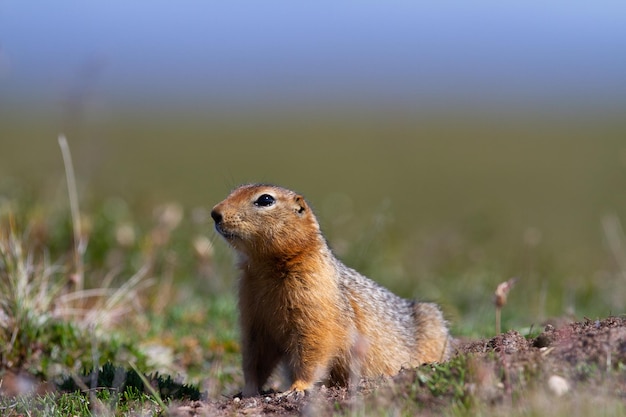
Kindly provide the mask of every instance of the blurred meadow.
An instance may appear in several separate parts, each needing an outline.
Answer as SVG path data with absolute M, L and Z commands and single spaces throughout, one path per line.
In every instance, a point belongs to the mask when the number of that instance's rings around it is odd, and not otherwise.
M 15 330 L 3 335 L 25 351 L 2 350 L 3 368 L 22 367 L 45 378 L 102 365 L 105 357 L 122 366 L 133 356 L 144 371 L 180 375 L 213 397 L 236 392 L 242 383 L 236 325 L 234 260 L 230 248 L 214 233 L 209 209 L 242 182 L 270 182 L 299 191 L 311 202 L 330 244 L 343 261 L 401 295 L 440 302 L 456 336 L 489 337 L 494 333 L 493 293 L 498 283 L 518 277 L 503 313 L 503 328 L 528 334 L 550 318 L 594 318 L 626 313 L 626 105 L 626 62 L 618 56 L 626 47 L 623 7 L 614 3 L 615 13 L 589 6 L 491 8 L 490 2 L 481 2 L 475 8 L 444 6 L 329 5 L 296 7 L 278 1 L 266 7 L 200 6 L 172 15 L 172 7 L 159 3 L 149 13 L 152 24 L 142 23 L 142 7 L 95 3 L 94 9 L 68 1 L 60 9 L 0 3 L 0 223 L 3 242 L 16 235 L 36 262 L 54 264 L 55 290 L 67 297 L 77 254 L 63 161 L 56 137 L 66 134 L 73 157 L 81 214 L 85 288 L 121 288 L 140 270 L 144 276 L 121 303 L 133 306 L 110 316 L 115 348 L 101 338 L 100 357 L 81 345 L 63 353 L 32 344 L 41 338 L 40 333 L 14 341 Z M 15 325 L 7 309 L 0 317 L 0 323 Z M 5 257 L 3 279 L 10 276 Z M 51 319 L 68 317 L 56 312 Z
M 120 206 L 128 218 L 110 219 L 109 227 L 119 227 L 115 222 L 142 222 L 158 204 L 173 203 L 181 206 L 189 237 L 179 256 L 186 258 L 196 232 L 208 237 L 225 258 L 207 279 L 233 280 L 232 261 L 229 250 L 213 231 L 208 211 L 236 185 L 246 182 L 272 182 L 298 190 L 310 200 L 335 251 L 349 263 L 406 296 L 434 299 L 445 304 L 458 331 L 472 333 L 474 326 L 491 320 L 490 296 L 496 284 L 513 276 L 521 279 L 511 299 L 508 319 L 518 326 L 561 315 L 603 316 L 624 311 L 624 295 L 620 289 L 619 261 L 615 258 L 606 236 L 605 223 L 616 229 L 626 213 L 626 194 L 623 187 L 626 176 L 626 124 L 618 118 L 590 116 L 552 118 L 539 115 L 449 113 L 433 114 L 350 113 L 249 116 L 213 118 L 163 112 L 122 115 L 80 134 L 69 135 L 79 182 L 82 209 L 86 212 Z M 2 122 L 3 134 L 21 145 L 4 153 L 3 169 L 14 175 L 4 177 L 6 185 L 20 196 L 23 186 L 38 204 L 51 205 L 62 211 L 67 209 L 64 170 L 54 128 L 28 123 L 16 123 L 15 118 Z M 200 285 L 196 276 L 175 273 L 176 283 Z

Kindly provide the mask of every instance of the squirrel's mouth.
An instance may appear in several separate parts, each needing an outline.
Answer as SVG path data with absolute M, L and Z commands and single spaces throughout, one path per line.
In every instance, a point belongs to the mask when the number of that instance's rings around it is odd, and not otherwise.
M 222 225 L 223 224 L 216 223 L 215 226 L 216 231 L 226 239 L 230 241 L 231 240 L 238 238 L 238 235 L 224 229 Z

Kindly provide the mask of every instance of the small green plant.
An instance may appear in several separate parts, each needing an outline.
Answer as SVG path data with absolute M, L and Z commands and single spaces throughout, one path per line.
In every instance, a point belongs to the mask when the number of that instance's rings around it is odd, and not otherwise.
M 459 355 L 454 357 L 449 361 L 442 363 L 436 363 L 422 366 L 417 369 L 417 380 L 423 386 L 427 387 L 432 395 L 436 397 L 447 396 L 451 396 L 454 402 L 464 403 L 464 400 L 467 395 L 465 385 L 468 366 L 466 355 Z
M 80 377 L 66 377 L 60 382 L 59 387 L 63 392 L 72 392 L 77 391 L 88 392 L 92 391 L 101 392 L 115 392 L 123 398 L 134 398 L 136 393 L 143 393 L 152 394 L 162 400 L 184 400 L 200 400 L 200 393 L 197 387 L 176 382 L 169 376 L 165 376 L 157 374 L 143 375 L 136 369 L 127 369 L 114 365 L 110 362 L 106 362 L 101 368 L 94 368 L 87 372 L 83 372 Z

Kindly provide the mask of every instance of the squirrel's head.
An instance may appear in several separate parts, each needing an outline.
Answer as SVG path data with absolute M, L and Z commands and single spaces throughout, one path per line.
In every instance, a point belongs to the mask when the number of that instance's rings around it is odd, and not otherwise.
M 322 240 L 319 225 L 309 206 L 301 195 L 281 187 L 261 184 L 239 186 L 228 197 L 213 208 L 210 214 L 215 223 L 216 231 L 224 237 L 232 247 L 248 258 L 267 257 L 289 257 L 297 254 L 304 250 L 310 250 Z

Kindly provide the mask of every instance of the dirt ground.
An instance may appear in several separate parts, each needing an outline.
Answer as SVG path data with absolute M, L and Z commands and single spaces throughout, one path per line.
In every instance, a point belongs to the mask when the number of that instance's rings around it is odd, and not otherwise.
M 314 415 L 349 414 L 355 412 L 366 415 L 368 410 L 379 410 L 373 414 L 387 414 L 391 409 L 400 414 L 438 415 L 445 410 L 481 408 L 514 407 L 533 398 L 536 392 L 541 392 L 548 403 L 583 392 L 587 395 L 607 397 L 618 402 L 619 407 L 626 405 L 626 317 L 612 317 L 602 320 L 588 320 L 568 323 L 563 321 L 545 325 L 544 330 L 536 338 L 527 339 L 514 330 L 487 340 L 456 340 L 457 356 L 448 363 L 439 365 L 426 365 L 416 369 L 404 370 L 392 378 L 376 381 L 361 381 L 357 389 L 319 387 L 316 391 L 300 398 L 272 393 L 253 398 L 225 398 L 213 401 L 199 401 L 174 407 L 170 413 L 180 416 L 221 416 Z

